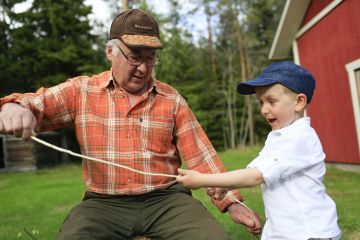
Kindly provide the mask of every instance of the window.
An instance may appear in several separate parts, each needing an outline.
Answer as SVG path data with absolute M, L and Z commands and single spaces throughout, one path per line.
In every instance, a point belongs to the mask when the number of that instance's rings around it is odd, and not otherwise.
M 354 61 L 345 65 L 346 68 L 348 73 L 350 89 L 351 93 L 352 102 L 355 120 L 356 129 L 357 133 L 357 137 L 360 150 L 360 59 L 358 59 Z
M 359 100 L 360 102 L 360 68 L 358 69 L 357 69 L 353 72 L 355 72 L 355 80 L 356 90 L 356 94 L 358 99 L 356 100 L 358 100 L 357 104 L 360 104 Z

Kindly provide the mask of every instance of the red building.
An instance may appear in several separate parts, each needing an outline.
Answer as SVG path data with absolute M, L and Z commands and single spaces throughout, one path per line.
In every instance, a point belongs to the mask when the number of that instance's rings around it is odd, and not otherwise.
M 307 111 L 307 115 L 311 117 L 312 125 L 316 130 L 322 142 L 327 162 L 356 164 L 360 164 L 360 53 L 360 0 L 287 0 L 282 15 L 270 52 L 269 58 L 273 60 L 288 59 L 293 58 L 294 62 L 308 69 L 316 79 L 316 86 L 313 99 Z

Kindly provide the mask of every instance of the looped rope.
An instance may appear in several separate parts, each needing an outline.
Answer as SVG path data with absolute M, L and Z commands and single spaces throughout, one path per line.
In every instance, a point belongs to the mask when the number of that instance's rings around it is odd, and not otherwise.
M 40 139 L 34 136 L 31 136 L 31 139 L 39 143 L 51 148 L 55 149 L 55 150 L 69 154 L 73 156 L 83 158 L 89 160 L 106 164 L 111 165 L 129 170 L 139 174 L 155 176 L 161 176 L 174 178 L 178 177 L 175 175 L 159 173 L 151 173 L 138 170 L 119 164 L 105 161 L 101 159 L 91 157 L 76 153 L 73 152 L 69 150 L 58 147 Z M 233 196 L 229 194 L 226 195 L 226 196 L 237 203 L 241 204 L 243 206 L 250 211 L 253 220 L 255 224 L 255 218 L 252 210 L 242 202 L 237 199 Z
M 137 173 L 145 175 L 158 176 L 162 176 L 167 177 L 176 178 L 176 175 L 167 174 L 159 173 L 151 173 L 138 170 L 119 164 L 105 161 L 101 159 L 91 157 L 72 152 L 72 151 L 58 147 L 40 139 L 34 136 L 31 136 L 31 139 L 37 142 L 54 149 L 71 155 L 74 156 L 89 160 L 106 164 L 115 166 L 117 167 L 126 169 L 134 172 Z

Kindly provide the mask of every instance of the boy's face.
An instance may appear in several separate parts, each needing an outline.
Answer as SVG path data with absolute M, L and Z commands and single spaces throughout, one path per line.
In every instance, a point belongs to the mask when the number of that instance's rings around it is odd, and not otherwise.
M 295 93 L 280 84 L 275 84 L 267 86 L 259 87 L 255 87 L 256 95 L 261 105 L 261 112 L 264 117 L 267 121 L 273 130 L 281 129 L 291 124 L 296 120 L 300 118 L 300 115 L 298 111 L 298 102 L 297 98 L 298 94 Z

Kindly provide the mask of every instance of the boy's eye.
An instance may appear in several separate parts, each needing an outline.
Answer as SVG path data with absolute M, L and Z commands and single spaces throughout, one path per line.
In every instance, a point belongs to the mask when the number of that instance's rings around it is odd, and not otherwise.
M 275 99 L 268 99 L 266 102 L 272 106 L 277 102 Z

